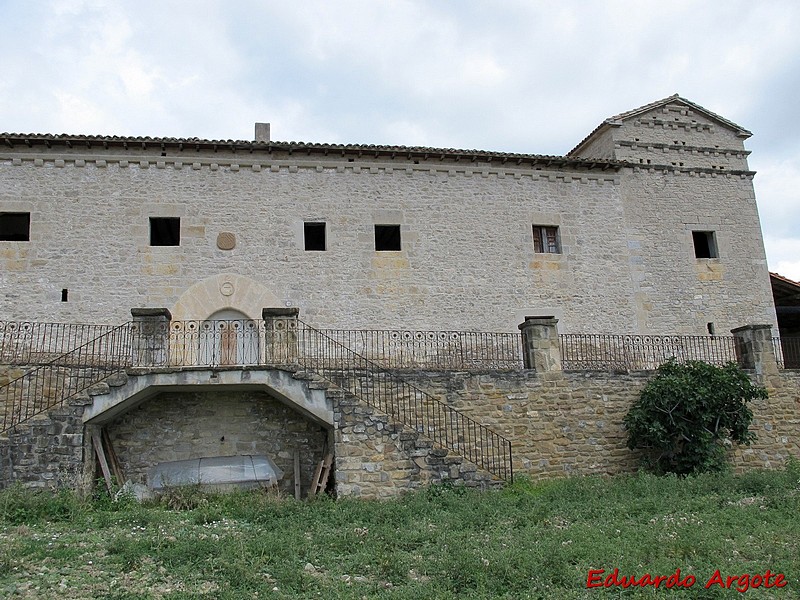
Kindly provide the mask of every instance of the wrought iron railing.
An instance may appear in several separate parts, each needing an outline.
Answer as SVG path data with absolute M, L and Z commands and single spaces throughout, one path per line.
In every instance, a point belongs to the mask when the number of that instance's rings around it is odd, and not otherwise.
M 782 369 L 800 369 L 800 337 L 773 337 L 773 347 L 778 367 Z
M 460 370 L 471 369 L 513 370 L 523 368 L 520 334 L 445 331 L 317 329 L 322 333 L 361 356 L 387 369 Z M 265 352 L 265 339 L 270 335 L 263 320 L 217 320 L 213 321 L 176 321 L 153 324 L 138 322 L 134 324 L 135 338 L 139 339 L 164 337 L 162 352 L 140 353 L 133 363 L 193 366 L 258 365 L 274 363 L 273 357 Z
M 266 328 L 263 320 L 178 320 L 169 322 L 158 322 L 138 321 L 131 324 L 131 365 L 137 367 L 178 366 L 197 366 L 204 367 L 263 365 L 271 364 L 264 353 Z
M 129 366 L 131 329 L 128 323 L 110 329 L 70 350 L 52 358 L 47 362 L 34 367 L 0 387 L 0 434 L 41 413 L 63 405 L 66 401 L 95 384 Z
M 304 369 L 316 373 L 359 398 L 367 404 L 387 414 L 394 420 L 425 436 L 441 447 L 453 452 L 502 479 L 513 480 L 513 471 L 510 441 L 461 412 L 425 392 L 379 364 L 352 350 L 327 333 L 299 323 L 296 334 L 290 332 L 273 337 L 273 347 L 268 350 L 277 358 L 291 359 L 296 354 L 298 364 Z
M 115 326 L 107 325 L 75 324 L 63 323 L 41 323 L 25 321 L 0 321 L 0 364 L 19 365 L 42 364 L 82 346 L 112 330 Z
M 659 336 L 580 334 L 561 334 L 559 337 L 563 368 L 570 370 L 602 370 L 623 371 L 652 370 L 673 358 L 681 362 L 689 360 L 697 360 L 719 365 L 737 361 L 735 338 L 731 336 Z
M 425 436 L 438 446 L 453 452 L 502 479 L 509 480 L 513 477 L 510 442 L 487 427 L 414 386 L 380 364 L 346 346 L 333 336 L 296 321 L 287 321 L 284 328 L 270 328 L 263 321 L 247 320 L 213 321 L 131 322 L 105 332 L 95 338 L 32 369 L 0 388 L 0 400 L 3 408 L 1 433 L 38 414 L 62 405 L 70 398 L 126 367 L 202 366 L 213 367 L 259 365 L 295 365 L 317 374 L 359 398 L 368 405 L 388 414 L 393 421 L 400 423 Z M 410 356 L 425 358 L 418 350 L 416 354 L 393 354 L 394 360 L 386 363 L 394 368 L 409 365 Z M 463 369 L 466 353 L 460 362 L 450 362 Z M 425 364 L 433 365 L 429 355 Z
M 521 339 L 520 334 L 462 331 L 377 330 L 348 330 L 320 329 L 325 335 L 385 368 L 394 369 L 451 370 L 489 369 L 494 370 L 517 370 L 523 367 Z

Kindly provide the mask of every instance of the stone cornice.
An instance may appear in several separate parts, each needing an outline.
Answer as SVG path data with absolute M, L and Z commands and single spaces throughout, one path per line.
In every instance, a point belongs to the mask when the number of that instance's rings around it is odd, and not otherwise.
M 243 171 L 296 173 L 301 170 L 361 174 L 412 174 L 416 172 L 450 176 L 513 178 L 518 179 L 528 177 L 555 182 L 576 182 L 619 183 L 619 170 L 625 163 L 618 162 L 613 170 L 560 170 L 556 168 L 503 166 L 498 164 L 448 163 L 406 163 L 394 164 L 390 162 L 343 162 L 339 160 L 279 160 L 275 159 L 257 160 L 250 156 L 216 157 L 163 157 L 145 158 L 141 156 L 112 154 L 100 155 L 53 154 L 4 152 L 0 148 L 0 164 L 9 162 L 13 166 L 30 166 L 50 168 L 125 168 L 147 169 L 202 170 L 233 172 Z
M 206 157 L 210 154 L 245 157 L 278 155 L 311 157 L 315 156 L 359 160 L 381 159 L 402 162 L 440 162 L 498 166 L 536 166 L 581 169 L 618 170 L 621 166 L 620 161 L 601 159 L 586 159 L 571 157 L 446 148 L 292 142 L 257 142 L 230 140 L 206 140 L 194 138 L 167 138 L 100 136 L 76 136 L 68 135 L 0 133 L 0 147 L 5 147 L 6 151 L 35 150 L 44 154 L 57 151 L 60 147 L 68 153 L 75 152 L 88 157 L 104 151 L 117 150 L 127 153 L 141 152 L 143 158 L 167 153 L 184 155 L 184 162 L 193 162 L 193 155 Z
M 651 151 L 658 150 L 663 151 L 664 149 L 689 154 L 701 154 L 711 156 L 733 156 L 739 158 L 745 158 L 751 154 L 749 150 L 695 146 L 679 144 L 654 143 L 638 141 L 620 140 L 615 143 L 615 148 L 626 147 Z

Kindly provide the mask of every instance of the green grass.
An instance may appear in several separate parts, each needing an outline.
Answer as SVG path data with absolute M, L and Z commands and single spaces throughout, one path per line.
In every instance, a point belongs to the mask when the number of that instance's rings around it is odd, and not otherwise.
M 575 478 L 539 483 L 519 482 L 501 491 L 478 493 L 459 488 L 434 487 L 388 502 L 319 499 L 305 503 L 258 493 L 206 496 L 184 489 L 158 504 L 114 503 L 103 497 L 84 502 L 69 493 L 36 493 L 16 487 L 0 492 L 0 597 L 7 598 L 311 598 L 559 598 L 739 598 L 742 594 L 716 586 L 705 591 L 704 584 L 718 568 L 723 576 L 771 572 L 784 574 L 789 584 L 781 590 L 750 589 L 744 596 L 763 598 L 800 598 L 800 467 L 795 463 L 784 471 L 679 478 L 641 475 L 606 478 Z M 589 569 L 616 569 L 623 575 L 670 575 L 677 569 L 698 579 L 690 591 L 642 588 L 586 589 Z

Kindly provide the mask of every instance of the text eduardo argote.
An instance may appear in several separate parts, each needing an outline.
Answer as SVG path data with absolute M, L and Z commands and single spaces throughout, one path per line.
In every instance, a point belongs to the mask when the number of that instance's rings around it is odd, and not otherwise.
M 586 584 L 587 588 L 638 587 L 643 588 L 647 587 L 672 589 L 691 588 L 697 583 L 696 577 L 690 574 L 682 576 L 680 568 L 670 575 L 653 575 L 646 573 L 640 576 L 632 575 L 621 575 L 616 567 L 613 571 L 607 573 L 604 569 L 595 569 L 589 570 Z M 768 569 L 763 573 L 728 575 L 722 574 L 718 568 L 702 585 L 706 589 L 717 587 L 725 589 L 734 589 L 739 592 L 745 592 L 750 589 L 765 588 L 783 588 L 788 584 L 783 573 L 774 573 Z

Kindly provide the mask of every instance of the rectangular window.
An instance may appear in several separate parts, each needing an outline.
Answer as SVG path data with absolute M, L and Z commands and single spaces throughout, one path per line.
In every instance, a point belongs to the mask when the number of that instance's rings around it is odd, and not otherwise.
M 0 215 L 0 241 L 30 241 L 30 213 L 26 212 L 24 213 L 2 212 Z
M 717 246 L 714 231 L 692 231 L 693 244 L 696 258 L 718 258 Z
M 150 227 L 150 246 L 180 246 L 180 217 L 149 217 Z
M 557 226 L 551 226 L 533 225 L 532 230 L 533 230 L 534 250 L 537 253 L 550 253 L 557 254 L 561 253 Z
M 326 222 L 304 222 L 304 249 L 307 251 L 326 251 Z
M 400 225 L 392 224 L 375 224 L 375 251 L 401 251 L 401 234 Z

